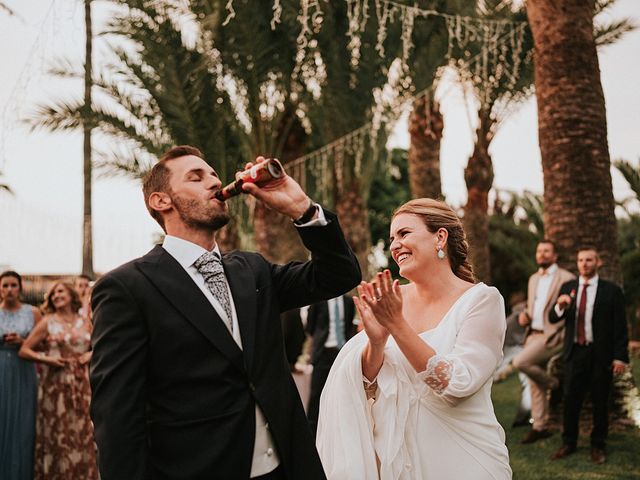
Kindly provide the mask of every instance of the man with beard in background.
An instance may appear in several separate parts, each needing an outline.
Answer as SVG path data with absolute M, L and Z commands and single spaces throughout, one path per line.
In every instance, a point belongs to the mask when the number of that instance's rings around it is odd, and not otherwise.
M 558 388 L 559 380 L 547 373 L 547 362 L 562 351 L 564 323 L 552 325 L 549 320 L 549 312 L 554 305 L 561 285 L 575 277 L 572 273 L 559 267 L 557 263 L 557 254 L 553 242 L 545 239 L 537 244 L 535 256 L 539 270 L 530 277 L 528 284 L 527 308 L 520 314 L 519 323 L 528 327 L 523 349 L 513 360 L 513 365 L 528 376 L 531 395 L 531 416 L 533 420 L 532 427 L 521 443 L 528 444 L 553 435 L 548 429 L 549 411 L 548 390 Z

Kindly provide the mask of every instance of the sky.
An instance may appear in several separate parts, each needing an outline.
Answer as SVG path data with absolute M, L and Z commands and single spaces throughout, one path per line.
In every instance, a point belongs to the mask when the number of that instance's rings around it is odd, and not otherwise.
M 37 103 L 50 99 L 71 98 L 81 95 L 82 83 L 65 81 L 64 86 L 46 74 L 48 68 L 54 58 L 67 58 L 78 64 L 82 63 L 84 40 L 84 13 L 81 1 L 55 0 L 46 2 L 31 0 L 4 0 L 18 15 L 10 16 L 0 13 L 0 142 L 0 182 L 10 186 L 15 194 L 0 193 L 0 270 L 11 268 L 26 274 L 77 274 L 82 268 L 82 138 L 80 134 L 52 134 L 44 132 L 30 132 L 23 121 Z M 105 272 L 148 251 L 161 230 L 149 216 L 144 206 L 139 183 L 123 178 L 112 179 L 98 178 L 94 181 L 93 204 L 94 239 L 94 267 L 97 272 Z M 609 145 L 612 159 L 625 158 L 637 166 L 640 158 L 640 74 L 640 30 L 628 34 L 616 44 L 600 50 L 599 59 L 607 110 Z M 501 190 L 543 192 L 543 183 L 537 132 L 536 104 L 534 97 L 521 106 L 504 122 L 491 145 L 495 174 L 494 187 Z M 442 185 L 447 201 L 454 206 L 463 205 L 466 198 L 463 171 L 474 145 L 465 99 L 459 91 L 448 88 L 440 103 L 446 120 L 441 153 Z M 632 17 L 640 25 L 640 2 L 636 0 L 618 0 L 608 18 Z M 614 194 L 619 201 L 632 193 L 616 169 L 612 170 Z M 405 117 L 395 128 L 390 146 L 408 147 Z M 95 2 L 94 18 L 97 25 L 109 17 L 103 2 Z M 107 46 L 98 40 L 95 46 L 95 64 L 99 64 Z

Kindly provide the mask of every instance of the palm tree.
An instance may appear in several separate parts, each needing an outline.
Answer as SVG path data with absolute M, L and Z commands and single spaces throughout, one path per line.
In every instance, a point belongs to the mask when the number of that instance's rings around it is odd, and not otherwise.
M 594 34 L 593 20 L 596 2 L 572 0 L 530 0 L 527 4 L 527 11 L 535 45 L 535 78 L 539 125 L 539 135 L 544 181 L 545 225 L 547 236 L 556 243 L 564 266 L 571 268 L 575 263 L 575 251 L 580 244 L 591 244 L 600 251 L 604 264 L 601 270 L 603 276 L 620 281 L 620 272 L 616 240 L 617 236 L 610 168 L 611 164 L 608 150 L 606 114 Z
M 622 205 L 626 210 L 626 204 L 633 200 L 640 201 L 640 168 L 633 166 L 630 162 L 623 159 L 618 159 L 613 162 L 613 166 L 617 169 L 624 178 L 635 195 L 622 201 Z M 628 210 L 627 213 L 631 216 Z
M 271 6 L 269 2 L 240 4 L 235 6 L 235 19 L 224 26 L 225 17 L 219 13 L 224 9 L 226 1 L 210 2 L 215 8 L 203 2 L 193 2 L 191 6 L 194 13 L 201 16 L 202 29 L 213 38 L 226 72 L 239 87 L 249 128 L 243 129 L 235 122 L 240 133 L 239 137 L 246 153 L 244 160 L 249 161 L 259 154 L 278 158 L 285 163 L 304 154 L 308 136 L 299 116 L 302 106 L 309 98 L 304 82 L 294 73 L 297 65 L 295 34 L 297 9 L 290 5 L 285 5 L 281 19 L 282 25 L 275 29 L 270 28 Z M 252 217 L 253 239 L 256 249 L 271 261 L 282 262 L 293 259 L 304 259 L 307 255 L 289 219 L 250 198 Z
M 430 19 L 414 31 L 415 49 L 409 67 L 417 91 L 422 92 L 414 97 L 409 123 L 410 145 L 408 152 L 411 192 L 413 198 L 427 197 L 432 198 L 442 198 L 440 163 L 440 148 L 444 127 L 444 117 L 440 110 L 440 106 L 435 97 L 435 92 L 438 82 L 438 73 L 440 68 L 445 66 L 448 43 L 448 33 L 442 19 Z M 430 7 L 441 11 L 447 11 L 459 14 L 470 14 L 473 10 L 471 2 L 465 1 L 449 0 L 438 2 Z
M 92 121 L 90 112 L 92 108 L 92 50 L 93 42 L 91 12 L 91 0 L 84 0 L 85 14 L 85 57 L 84 80 L 84 102 L 82 115 L 83 119 L 83 182 L 84 186 L 83 209 L 83 250 L 82 273 L 90 277 L 94 277 L 93 264 L 93 241 L 92 218 L 92 148 L 91 143 Z
M 440 167 L 440 147 L 444 126 L 444 119 L 433 91 L 430 91 L 426 94 L 418 97 L 414 100 L 409 121 L 410 145 L 408 152 L 408 157 L 410 177 L 411 194 L 413 198 L 427 197 L 432 198 L 442 198 Z
M 200 148 L 224 181 L 228 181 L 240 162 L 238 158 L 241 144 L 229 119 L 235 118 L 228 94 L 220 84 L 221 80 L 210 58 L 183 42 L 181 33 L 172 22 L 171 12 L 150 3 L 131 1 L 129 7 L 122 2 L 123 9 L 109 22 L 104 35 L 113 39 L 113 59 L 104 65 L 102 71 L 92 74 L 96 97 L 89 113 L 85 108 L 86 100 L 62 100 L 37 105 L 33 115 L 28 120 L 33 128 L 44 128 L 51 131 L 82 130 L 86 122 L 102 134 L 114 140 L 112 151 L 97 152 L 98 166 L 108 175 L 122 175 L 140 180 L 156 159 L 173 145 L 190 144 Z M 68 62 L 59 62 L 50 72 L 61 78 L 82 78 L 84 74 Z M 230 235 L 221 245 L 225 249 L 237 246 L 237 237 Z
M 376 101 L 374 91 L 383 87 L 388 80 L 384 67 L 394 58 L 399 46 L 396 36 L 390 35 L 386 44 L 386 55 L 382 59 L 374 47 L 376 40 L 376 24 L 372 16 L 367 23 L 366 28 L 361 34 L 360 60 L 354 65 L 351 51 L 348 47 L 349 38 L 347 34 L 348 28 L 347 3 L 337 0 L 328 3 L 322 29 L 317 36 L 318 48 L 326 65 L 326 78 L 322 86 L 322 94 L 314 103 L 309 113 L 312 127 L 312 145 L 319 147 L 345 135 L 356 127 L 370 122 Z M 368 256 L 371 246 L 367 204 L 373 179 L 383 158 L 380 154 L 384 149 L 387 137 L 384 127 L 377 131 L 376 145 L 372 147 L 367 140 L 360 151 L 346 149 L 333 159 L 334 196 L 330 199 L 339 217 L 349 243 L 355 252 L 365 277 L 369 274 Z M 358 155 L 361 155 L 361 162 L 358 166 Z
M 470 88 L 479 104 L 475 146 L 465 171 L 465 177 L 468 193 L 468 200 L 465 209 L 465 224 L 471 247 L 471 260 L 478 277 L 486 282 L 490 281 L 490 256 L 488 241 L 488 195 L 493 183 L 493 170 L 492 161 L 489 151 L 490 144 L 502 123 L 534 92 L 533 84 L 534 76 L 533 67 L 529 59 L 533 46 L 533 40 L 527 30 L 523 38 L 522 48 L 517 59 L 519 66 L 517 79 L 514 83 L 506 76 L 501 77 L 487 88 L 487 84 L 470 72 L 462 71 L 462 77 Z M 525 21 L 526 17 L 524 7 L 514 8 L 512 3 L 499 0 L 485 1 L 478 3 L 478 12 L 486 19 L 506 19 L 514 21 Z M 607 23 L 603 21 L 598 21 L 594 31 L 597 46 L 610 45 L 633 28 L 628 18 Z M 608 0 L 597 5 L 596 14 L 600 14 L 616 1 Z M 472 47 L 470 54 L 476 53 Z
M 500 73 L 497 67 L 488 80 L 475 72 L 475 65 L 468 60 L 482 58 L 487 53 L 482 50 L 488 47 L 482 43 L 485 39 L 480 39 L 480 43 L 471 44 L 465 51 L 459 53 L 465 61 L 459 69 L 463 88 L 471 91 L 478 105 L 477 121 L 474 149 L 463 172 L 467 189 L 467 202 L 464 208 L 464 222 L 470 246 L 470 258 L 477 278 L 487 283 L 491 282 L 491 254 L 489 246 L 489 212 L 488 197 L 493 184 L 494 174 L 492 160 L 489 149 L 500 125 L 531 92 L 532 77 L 530 64 L 527 60 L 529 55 L 531 39 L 524 33 L 520 49 L 515 45 L 504 55 L 505 59 L 511 60 L 511 65 L 506 64 L 500 65 L 502 73 L 511 69 L 516 78 Z M 487 0 L 476 3 L 476 13 L 486 20 L 504 20 L 521 23 L 525 18 L 524 10 L 513 6 L 511 1 Z

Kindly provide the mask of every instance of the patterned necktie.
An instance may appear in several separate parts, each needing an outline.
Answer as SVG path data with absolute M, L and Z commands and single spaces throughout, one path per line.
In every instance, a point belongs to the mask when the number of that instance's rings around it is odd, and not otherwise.
M 333 299 L 333 313 L 335 330 L 336 336 L 337 348 L 341 348 L 345 344 L 344 325 L 344 319 L 342 315 L 341 315 L 339 303 L 342 299 L 340 297 Z
M 227 284 L 221 260 L 216 252 L 207 252 L 202 255 L 194 262 L 194 266 L 203 277 L 208 288 L 224 309 L 227 318 L 223 319 L 228 329 L 233 335 L 233 324 L 230 299 Z
M 586 281 L 583 285 L 582 291 L 579 303 L 577 321 L 577 343 L 580 345 L 584 345 L 586 342 L 585 324 L 585 320 L 587 297 L 587 288 L 589 285 Z

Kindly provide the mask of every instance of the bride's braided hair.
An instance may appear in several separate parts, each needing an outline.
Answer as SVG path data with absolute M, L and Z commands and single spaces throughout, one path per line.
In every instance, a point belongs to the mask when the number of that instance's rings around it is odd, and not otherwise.
M 435 234 L 441 227 L 448 231 L 446 251 L 453 273 L 460 278 L 469 282 L 475 283 L 475 278 L 472 267 L 468 259 L 468 244 L 461 220 L 452 209 L 444 202 L 428 198 L 420 198 L 406 202 L 394 211 L 392 218 L 400 214 L 412 214 L 421 218 L 430 232 Z

